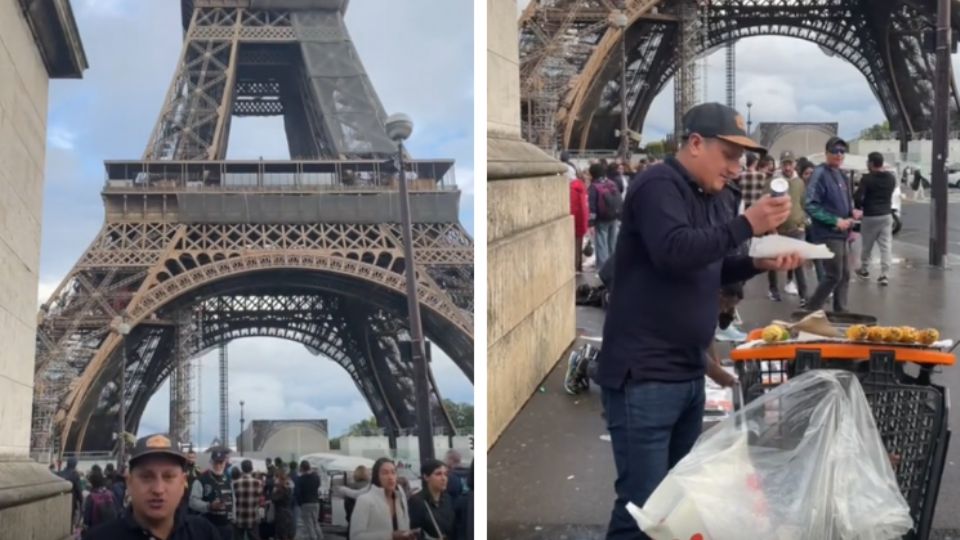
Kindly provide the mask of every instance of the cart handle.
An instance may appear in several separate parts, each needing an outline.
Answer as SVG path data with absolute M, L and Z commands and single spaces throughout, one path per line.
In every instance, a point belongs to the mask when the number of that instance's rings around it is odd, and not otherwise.
M 789 360 L 795 359 L 798 351 L 807 350 L 818 350 L 822 358 L 832 360 L 864 360 L 869 359 L 871 351 L 893 351 L 896 361 L 932 365 L 954 365 L 957 361 L 953 354 L 934 350 L 903 347 L 899 347 L 894 344 L 870 343 L 863 344 L 853 343 L 836 343 L 818 344 L 790 343 L 788 344 L 779 344 L 759 345 L 755 347 L 743 349 L 734 349 L 730 354 L 730 360 L 737 361 Z

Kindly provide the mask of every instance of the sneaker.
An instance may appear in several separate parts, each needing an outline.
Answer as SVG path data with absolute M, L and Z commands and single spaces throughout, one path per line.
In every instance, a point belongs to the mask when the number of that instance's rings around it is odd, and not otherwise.
M 889 283 L 887 276 L 883 275 L 881 275 L 878 279 L 878 284 L 881 286 L 887 286 Z
M 807 305 L 807 299 L 805 298 L 800 298 L 799 305 L 800 308 L 802 309 L 806 309 Z
M 797 286 L 795 282 L 791 280 L 785 285 L 784 290 L 787 294 L 794 295 L 798 295 L 798 290 Z
M 747 340 L 748 335 L 738 329 L 732 324 L 725 329 L 718 329 L 715 334 L 715 338 L 717 341 L 728 342 L 743 342 Z
M 575 395 L 581 391 L 577 380 L 578 374 L 578 367 L 581 360 L 581 350 L 575 350 L 571 352 L 568 362 L 568 366 L 564 380 L 564 389 L 568 394 Z
M 855 274 L 856 274 L 859 278 L 864 280 L 869 279 L 869 271 L 866 269 L 861 267 L 860 269 L 856 270 Z
M 770 291 L 769 293 L 768 291 L 768 299 L 775 302 L 781 302 L 782 300 L 778 292 L 774 291 Z

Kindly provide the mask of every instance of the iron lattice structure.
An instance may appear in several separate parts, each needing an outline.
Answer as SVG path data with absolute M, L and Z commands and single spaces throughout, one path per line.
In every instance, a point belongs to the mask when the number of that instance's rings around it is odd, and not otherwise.
M 107 181 L 103 191 L 106 220 L 97 236 L 39 312 L 32 445 L 35 452 L 113 451 L 120 402 L 127 407 L 125 431 L 135 433 L 147 402 L 168 377 L 171 382 L 171 431 L 184 443 L 189 436 L 194 359 L 236 338 L 277 337 L 301 343 L 312 353 L 343 366 L 367 400 L 379 424 L 391 435 L 416 429 L 412 368 L 401 358 L 399 341 L 407 338 L 404 260 L 396 190 L 399 175 L 392 157 L 396 150 L 384 133 L 385 115 L 342 24 L 346 0 L 327 0 L 307 5 L 300 0 L 183 0 L 185 34 L 181 60 L 142 162 L 107 162 Z M 473 380 L 473 242 L 456 218 L 459 192 L 449 181 L 452 161 L 410 161 L 404 174 L 411 186 L 416 275 L 426 335 Z M 231 116 L 284 114 L 292 162 L 224 162 Z M 430 397 L 438 420 L 446 418 L 435 382 Z M 121 354 L 120 322 L 131 325 L 127 355 Z M 120 370 L 126 370 L 127 392 L 121 396 Z
M 703 21 L 708 27 L 697 32 L 693 55 L 702 56 L 739 39 L 756 36 L 787 36 L 810 41 L 856 67 L 864 77 L 902 141 L 926 136 L 932 127 L 934 50 L 927 44 L 935 27 L 936 1 L 928 0 L 697 0 L 696 8 L 701 14 L 694 18 L 684 13 L 688 0 L 533 0 L 520 18 L 521 85 L 524 137 L 550 152 L 560 147 L 580 150 L 617 148 L 615 131 L 619 124 L 619 41 L 623 32 L 610 22 L 612 12 L 623 10 L 630 20 L 625 32 L 627 51 L 627 97 L 630 128 L 639 130 L 652 102 L 683 64 L 682 22 Z M 953 27 L 960 27 L 960 2 L 954 1 Z M 960 106 L 955 86 L 952 90 L 951 112 L 955 114 Z M 556 91 L 543 102 L 538 87 Z

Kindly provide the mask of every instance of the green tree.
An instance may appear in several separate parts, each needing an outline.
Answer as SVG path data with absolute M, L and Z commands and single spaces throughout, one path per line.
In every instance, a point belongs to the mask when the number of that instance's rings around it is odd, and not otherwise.
M 648 158 L 653 159 L 658 159 L 663 157 L 664 153 L 664 141 L 653 141 L 644 146 L 644 152 Z
M 871 126 L 861 131 L 859 138 L 866 140 L 881 140 L 890 139 L 894 136 L 890 127 L 889 122 L 885 122 Z
M 363 436 L 380 435 L 381 431 L 375 417 L 370 417 L 350 426 L 346 434 L 348 436 Z
M 443 399 L 444 406 L 450 416 L 453 423 L 459 433 L 464 434 L 472 434 L 474 429 L 474 405 L 467 403 L 457 403 L 447 399 Z

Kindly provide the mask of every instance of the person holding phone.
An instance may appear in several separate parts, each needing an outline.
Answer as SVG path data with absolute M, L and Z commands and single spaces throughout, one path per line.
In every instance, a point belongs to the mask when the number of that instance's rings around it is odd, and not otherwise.
M 233 507 L 234 495 L 230 479 L 225 473 L 229 449 L 222 447 L 211 448 L 211 461 L 210 468 L 194 481 L 191 490 L 189 508 L 203 516 L 215 526 L 224 540 L 231 540 L 233 535 L 232 525 L 230 520 L 233 513 Z
M 405 494 L 398 487 L 396 466 L 390 458 L 380 458 L 375 463 L 372 470 L 372 485 L 368 492 L 358 497 L 351 520 L 350 540 L 416 540 L 420 538 L 420 530 L 410 530 L 410 515 Z

